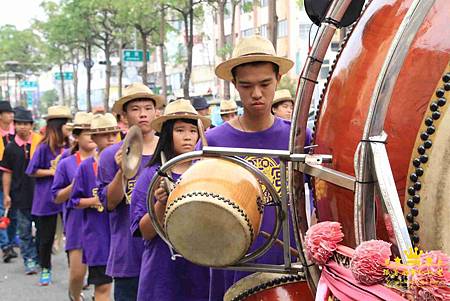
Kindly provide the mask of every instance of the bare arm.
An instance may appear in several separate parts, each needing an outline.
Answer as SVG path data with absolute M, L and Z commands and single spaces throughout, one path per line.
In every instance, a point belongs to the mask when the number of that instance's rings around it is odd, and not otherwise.
M 10 192 L 11 184 L 12 174 L 9 172 L 4 171 L 3 174 L 2 178 L 3 192 L 4 196 L 3 197 L 4 208 L 10 208 L 11 206 L 11 201 Z
M 99 200 L 98 196 L 94 196 L 96 197 L 84 198 L 80 198 L 80 201 L 76 208 L 80 208 L 82 209 L 87 208 L 98 207 L 102 205 L 100 201 Z
M 65 202 L 68 201 L 69 198 L 71 194 L 73 186 L 73 181 L 70 185 L 64 188 L 59 190 L 54 200 L 54 201 L 56 204 L 60 204 Z
M 164 216 L 168 195 L 165 189 L 161 187 L 155 190 L 155 197 L 157 201 L 155 204 L 155 210 L 158 221 L 162 223 Z M 139 228 L 141 232 L 142 236 L 145 240 L 150 240 L 154 238 L 157 234 L 154 228 L 150 218 L 149 214 L 145 214 L 141 219 L 139 223 Z
M 55 172 L 55 170 L 53 169 L 39 169 L 33 174 L 29 176 L 36 177 L 45 177 L 54 176 Z
M 123 199 L 124 198 L 123 179 L 123 174 L 121 170 L 119 169 L 114 178 L 111 182 L 107 187 L 107 207 L 110 211 L 115 209 L 120 203 Z
M 111 211 L 115 209 L 120 203 L 124 199 L 123 178 L 123 173 L 121 169 L 122 157 L 122 147 L 117 152 L 114 157 L 116 163 L 119 167 L 118 171 L 112 180 L 107 187 L 106 195 L 107 201 L 107 209 Z

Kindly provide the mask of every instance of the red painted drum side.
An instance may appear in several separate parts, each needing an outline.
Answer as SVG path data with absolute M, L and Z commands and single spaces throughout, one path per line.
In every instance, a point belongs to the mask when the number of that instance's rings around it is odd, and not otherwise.
M 358 143 L 362 136 L 372 93 L 378 76 L 393 38 L 412 0 L 383 1 L 372 1 L 353 32 L 340 56 L 327 87 L 316 126 L 315 143 L 319 145 L 314 152 L 333 155 L 332 168 L 349 174 L 354 175 L 353 164 L 354 154 Z M 398 192 L 404 203 L 406 180 L 417 133 L 437 83 L 450 58 L 450 29 L 449 22 L 450 0 L 437 0 L 414 39 L 395 85 L 385 124 L 385 130 L 389 136 L 387 148 Z M 353 216 L 354 197 L 353 192 L 317 179 L 315 189 L 319 219 L 338 221 L 342 223 L 345 236 L 345 244 L 355 247 Z M 386 232 L 381 214 L 378 214 L 377 231 L 379 238 L 389 241 Z
M 302 281 L 302 282 L 291 283 L 258 292 L 244 299 L 246 301 L 313 301 L 314 297 L 312 296 L 308 286 L 306 282 Z

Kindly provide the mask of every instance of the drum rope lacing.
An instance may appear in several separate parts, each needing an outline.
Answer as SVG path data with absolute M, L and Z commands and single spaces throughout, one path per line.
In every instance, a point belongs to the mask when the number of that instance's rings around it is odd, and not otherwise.
M 282 285 L 293 283 L 306 280 L 305 279 L 305 277 L 303 273 L 296 275 L 282 276 L 278 278 L 273 279 L 246 290 L 241 293 L 237 296 L 232 299 L 232 301 L 241 301 L 252 295 L 261 291 Z

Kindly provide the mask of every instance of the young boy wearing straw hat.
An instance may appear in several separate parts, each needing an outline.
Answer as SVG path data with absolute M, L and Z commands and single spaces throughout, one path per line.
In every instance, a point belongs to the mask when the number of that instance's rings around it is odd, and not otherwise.
M 123 142 L 119 142 L 103 151 L 100 157 L 98 175 L 99 189 L 98 193 L 100 200 L 105 208 L 110 211 L 111 246 L 107 266 L 107 274 L 114 278 L 114 300 L 136 300 L 141 260 L 143 249 L 143 243 L 141 239 L 132 237 L 130 231 L 129 204 L 123 190 L 125 184 L 127 192 L 127 196 L 131 196 L 136 179 L 129 180 L 123 184 L 123 172 L 121 168 Z M 158 139 L 150 125 L 156 114 L 156 108 L 162 107 L 165 101 L 163 97 L 156 95 L 145 85 L 138 83 L 133 83 L 124 89 L 124 96 L 115 102 L 113 112 L 120 112 L 130 127 L 136 125 L 141 129 L 144 141 L 142 159 L 139 170 L 147 164 L 154 152 Z
M 220 115 L 223 121 L 226 122 L 231 120 L 237 117 L 237 113 L 238 109 L 236 102 L 232 100 L 222 100 L 220 103 Z
M 110 230 L 108 213 L 100 202 L 97 191 L 98 158 L 104 149 L 116 143 L 117 134 L 120 130 L 115 117 L 109 113 L 104 114 L 97 114 L 93 116 L 90 129 L 91 138 L 97 144 L 97 150 L 93 156 L 83 161 L 80 165 L 75 176 L 72 190 L 71 201 L 73 207 L 82 209 L 82 219 L 83 223 L 82 230 L 83 256 L 87 265 L 89 270 L 88 279 L 88 284 L 95 286 L 94 293 L 95 300 L 110 300 L 112 278 L 106 274 L 106 268 L 110 246 Z
M 293 62 L 286 58 L 277 56 L 274 47 L 270 41 L 260 36 L 254 36 L 246 38 L 242 38 L 236 46 L 230 59 L 216 66 L 216 75 L 221 78 L 232 82 L 240 96 L 243 107 L 243 115 L 229 121 L 207 132 L 206 137 L 209 146 L 288 150 L 290 127 L 290 122 L 274 116 L 271 111 L 273 101 L 276 89 L 282 75 L 287 73 L 293 67 Z M 210 300 L 221 300 L 227 288 L 247 274 L 242 272 L 216 270 L 212 268 L 211 277 L 211 283 Z M 247 157 L 244 158 L 259 168 L 272 182 L 279 192 L 281 188 L 279 161 L 268 157 Z M 281 264 L 283 260 L 282 248 L 272 247 L 266 254 L 256 261 L 259 263 Z M 261 227 L 262 231 L 271 232 L 274 222 L 274 207 L 266 207 Z M 260 235 L 252 246 L 253 250 L 262 245 L 265 240 Z
M 294 104 L 294 100 L 289 90 L 287 89 L 276 90 L 272 106 L 272 113 L 276 116 L 286 120 L 291 120 L 293 109 Z

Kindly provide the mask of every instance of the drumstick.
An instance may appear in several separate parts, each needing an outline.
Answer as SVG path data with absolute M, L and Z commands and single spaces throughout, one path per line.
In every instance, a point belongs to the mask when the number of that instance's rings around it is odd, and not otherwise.
M 174 189 L 174 185 L 173 184 L 168 178 L 164 178 L 164 183 L 166 187 L 167 193 L 169 193 Z M 162 165 L 166 163 L 167 161 L 167 160 L 163 151 L 161 151 L 161 161 Z M 171 178 L 172 176 L 170 171 L 169 171 L 167 173 Z
M 205 130 L 203 126 L 203 122 L 199 119 L 197 121 L 198 130 L 200 137 L 202 145 L 202 148 L 206 146 L 208 146 L 207 140 L 204 134 L 205 132 Z
M 291 255 L 291 256 L 298 257 L 299 257 L 299 253 L 295 248 L 289 247 L 289 248 Z M 260 231 L 260 233 L 264 238 L 268 239 L 272 236 L 270 234 L 264 231 Z M 279 246 L 284 247 L 284 242 L 277 238 L 276 240 L 275 238 L 275 243 Z

